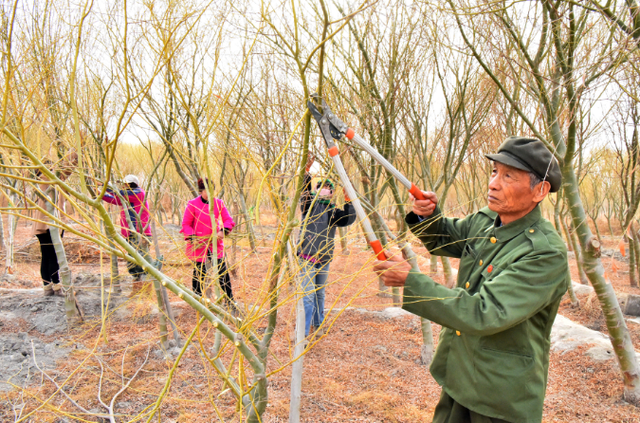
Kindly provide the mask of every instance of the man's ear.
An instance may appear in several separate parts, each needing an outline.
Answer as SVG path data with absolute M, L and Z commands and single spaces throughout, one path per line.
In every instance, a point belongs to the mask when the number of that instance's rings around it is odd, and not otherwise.
M 543 201 L 545 197 L 549 194 L 551 187 L 549 182 L 545 180 L 545 181 L 540 182 L 539 184 L 534 187 L 533 194 L 534 194 L 533 201 L 537 203 Z

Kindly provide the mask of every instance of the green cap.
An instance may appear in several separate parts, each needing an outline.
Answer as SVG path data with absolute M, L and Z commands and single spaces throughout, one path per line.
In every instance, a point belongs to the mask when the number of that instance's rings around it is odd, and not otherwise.
M 334 189 L 335 191 L 335 186 L 333 182 L 329 179 L 322 179 L 317 182 L 316 189 L 319 189 L 324 186 L 329 185 L 333 191 Z
M 514 136 L 510 136 L 499 146 L 497 154 L 487 154 L 486 157 L 493 161 L 497 162 L 522 170 L 536 174 L 541 180 L 545 180 L 549 182 L 551 187 L 550 192 L 557 192 L 561 184 L 561 172 L 557 161 L 546 147 L 543 142 L 537 139 Z

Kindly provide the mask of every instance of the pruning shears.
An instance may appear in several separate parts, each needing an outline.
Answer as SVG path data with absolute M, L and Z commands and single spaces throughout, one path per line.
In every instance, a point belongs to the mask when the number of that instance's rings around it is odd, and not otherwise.
M 337 147 L 332 139 L 339 140 L 344 136 L 348 139 L 354 142 L 362 148 L 373 158 L 396 178 L 402 185 L 406 187 L 415 198 L 421 200 L 425 200 L 426 198 L 420 189 L 399 171 L 372 146 L 350 128 L 331 111 L 324 100 L 322 98 L 321 103 L 324 114 L 322 114 L 311 100 L 307 101 L 307 106 L 318 123 L 324 139 L 330 149 L 336 147 L 334 151 L 337 155 Z M 319 98 L 316 94 L 311 98 Z M 332 154 L 331 149 L 328 153 Z
M 356 192 L 344 168 L 339 155 L 339 150 L 334 140 L 340 140 L 344 136 L 353 141 L 362 148 L 396 178 L 401 184 L 405 186 L 414 197 L 421 200 L 426 199 L 421 190 L 401 173 L 374 148 L 350 128 L 331 111 L 324 99 L 320 99 L 318 95 L 313 95 L 312 99 L 321 100 L 322 114 L 312 100 L 307 101 L 307 106 L 317 123 L 327 146 L 329 155 L 340 178 L 344 188 L 354 207 L 357 215 L 362 225 L 367 239 L 378 259 L 384 261 L 386 258 L 381 243 L 377 238 L 366 214 L 359 200 Z

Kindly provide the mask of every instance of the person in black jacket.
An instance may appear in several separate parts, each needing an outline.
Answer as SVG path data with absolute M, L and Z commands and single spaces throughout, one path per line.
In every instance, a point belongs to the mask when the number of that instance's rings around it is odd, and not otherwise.
M 334 192 L 334 185 L 329 179 L 317 183 L 315 194 L 311 190 L 311 177 L 308 172 L 314 161 L 314 157 L 310 156 L 306 166 L 305 183 L 300 203 L 303 221 L 298 253 L 301 269 L 302 288 L 305 294 L 304 298 L 305 320 L 305 337 L 309 334 L 311 326 L 322 333 L 324 332 L 320 327 L 324 319 L 324 307 L 325 289 L 330 263 L 333 258 L 335 233 L 337 227 L 345 227 L 354 223 L 356 219 L 355 211 L 349 200 L 345 195 L 344 210 L 339 209 L 331 202 Z

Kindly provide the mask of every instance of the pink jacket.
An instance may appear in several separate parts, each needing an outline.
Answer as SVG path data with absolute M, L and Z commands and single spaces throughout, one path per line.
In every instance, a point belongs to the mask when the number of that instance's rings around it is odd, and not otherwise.
M 121 233 L 125 238 L 129 236 L 129 229 L 126 214 L 128 211 L 131 222 L 135 226 L 136 232 L 140 233 L 144 227 L 144 235 L 151 236 L 151 231 L 149 222 L 150 218 L 148 203 L 145 198 L 145 192 L 139 187 L 134 189 L 122 190 L 119 192 L 122 197 L 130 203 L 122 208 L 120 215 L 120 219 Z M 122 202 L 119 196 L 109 189 L 103 197 L 103 201 L 112 204 L 123 206 Z
M 205 260 L 208 252 L 213 250 L 213 246 L 211 241 L 216 235 L 219 230 L 224 229 L 226 235 L 234 228 L 235 224 L 224 203 L 221 199 L 214 198 L 213 208 L 216 221 L 216 229 L 214 233 L 209 212 L 209 204 L 199 196 L 187 203 L 182 223 L 182 232 L 186 239 L 193 237 L 200 240 L 209 240 L 208 244 L 196 249 L 191 242 L 187 243 L 186 253 L 189 259 L 201 262 Z M 224 255 L 224 248 L 223 239 L 217 240 L 217 256 L 220 260 Z M 220 223 L 220 216 L 222 219 L 222 226 Z

